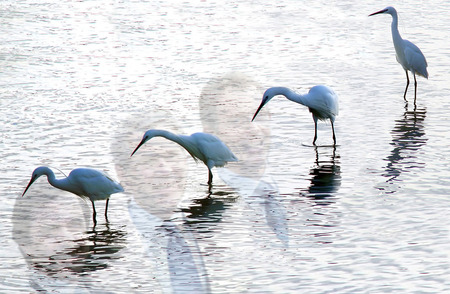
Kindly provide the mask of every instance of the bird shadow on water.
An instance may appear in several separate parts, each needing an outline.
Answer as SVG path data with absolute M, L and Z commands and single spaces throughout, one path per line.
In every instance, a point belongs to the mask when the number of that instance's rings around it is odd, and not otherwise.
M 382 175 L 386 180 L 375 187 L 387 194 L 391 194 L 397 192 L 400 188 L 399 182 L 401 182 L 400 176 L 405 172 L 409 172 L 415 169 L 425 167 L 425 162 L 421 162 L 418 152 L 421 147 L 425 145 L 427 141 L 425 130 L 426 107 L 418 107 L 416 103 L 410 108 L 407 102 L 405 102 L 405 110 L 401 117 L 395 121 L 395 125 L 391 132 L 392 140 L 390 144 L 393 148 L 388 156 L 384 159 L 387 163 L 384 168 Z

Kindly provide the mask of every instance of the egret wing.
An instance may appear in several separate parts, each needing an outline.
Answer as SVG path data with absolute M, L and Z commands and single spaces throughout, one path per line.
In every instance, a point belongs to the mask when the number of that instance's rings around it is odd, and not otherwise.
M 213 160 L 216 166 L 222 166 L 231 161 L 238 161 L 237 157 L 233 154 L 226 144 L 222 142 L 219 138 L 211 134 L 201 133 L 196 133 L 192 135 L 195 139 L 197 141 L 197 145 L 200 151 L 205 157 L 206 161 Z
M 338 97 L 332 89 L 326 86 L 319 85 L 313 87 L 309 92 L 307 102 L 306 99 L 304 105 L 309 107 L 319 119 L 327 119 L 333 116 L 337 116 L 339 111 L 338 106 Z
M 92 169 L 84 168 L 79 168 L 72 171 L 69 176 L 71 182 L 78 187 L 83 196 L 95 196 L 100 197 L 104 199 L 108 198 L 111 194 L 123 192 L 122 186 L 117 182 L 104 173 L 100 171 Z
M 330 92 L 326 95 L 330 96 L 325 101 L 326 107 L 328 108 L 332 115 L 337 116 L 339 112 L 339 107 L 338 96 L 330 88 Z
M 427 66 L 427 62 L 423 54 L 419 48 L 414 44 L 408 40 L 404 40 L 405 47 L 404 52 L 406 61 L 408 65 L 410 71 L 415 72 L 422 76 L 426 78 L 428 78 Z

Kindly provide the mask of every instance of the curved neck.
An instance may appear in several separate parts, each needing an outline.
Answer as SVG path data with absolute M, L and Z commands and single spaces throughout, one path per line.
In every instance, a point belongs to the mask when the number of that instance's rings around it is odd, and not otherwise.
M 184 140 L 181 139 L 181 137 L 171 132 L 165 130 L 161 130 L 156 129 L 152 130 L 152 137 L 163 137 L 176 143 L 184 147 L 183 144 L 184 144 Z
M 398 16 L 396 11 L 395 11 L 390 15 L 392 15 L 392 19 L 391 28 L 392 36 L 394 44 L 402 39 L 399 32 L 398 27 Z
M 305 96 L 307 95 L 301 95 L 295 92 L 288 88 L 284 87 L 273 87 L 272 89 L 271 87 L 272 94 L 273 96 L 280 95 L 284 96 L 289 100 L 305 105 L 304 100 L 305 102 Z
M 54 172 L 49 168 L 45 167 L 43 170 L 42 174 L 47 176 L 47 179 L 48 181 L 53 187 L 67 191 L 68 191 L 72 192 L 68 184 L 68 182 L 67 178 L 61 179 L 56 179 Z
M 200 160 L 204 161 L 203 157 L 202 159 L 197 156 L 201 153 L 199 151 L 198 153 L 198 149 L 196 146 L 192 141 L 192 140 L 191 136 L 179 135 L 177 135 L 171 132 L 165 130 L 161 130 L 156 129 L 152 130 L 152 137 L 163 137 L 178 144 L 182 147 L 195 159 L 199 158 Z

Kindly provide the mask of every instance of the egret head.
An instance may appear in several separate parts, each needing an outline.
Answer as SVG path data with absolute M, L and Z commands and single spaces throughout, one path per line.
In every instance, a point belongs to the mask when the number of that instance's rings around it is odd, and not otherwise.
M 24 195 L 32 184 L 41 176 L 45 174 L 48 174 L 49 168 L 42 166 L 37 168 L 33 171 L 30 181 L 27 186 L 22 195 L 22 198 Z
M 133 156 L 136 151 L 151 138 L 148 133 L 150 131 L 146 131 L 141 141 L 134 150 L 131 154 L 130 157 Z
M 378 14 L 388 14 L 392 15 L 396 14 L 396 12 L 395 8 L 394 8 L 390 6 L 388 7 L 387 7 L 377 12 L 371 14 L 368 16 L 372 16 Z
M 134 156 L 132 155 L 144 144 L 149 140 L 154 137 L 155 137 L 158 131 L 159 130 L 149 130 L 145 132 L 141 141 L 135 149 L 130 156 Z
M 266 104 L 274 97 L 277 95 L 281 94 L 280 93 L 279 87 L 271 87 L 264 92 L 262 101 L 259 107 L 255 113 L 252 119 L 252 122 L 263 107 Z

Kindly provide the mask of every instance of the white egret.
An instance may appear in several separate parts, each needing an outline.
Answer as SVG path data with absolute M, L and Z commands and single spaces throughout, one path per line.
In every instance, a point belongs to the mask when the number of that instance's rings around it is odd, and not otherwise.
M 214 167 L 223 167 L 227 162 L 238 161 L 236 157 L 226 145 L 217 137 L 211 134 L 199 132 L 189 136 L 185 135 L 177 135 L 165 130 L 152 129 L 147 131 L 146 131 L 141 141 L 132 153 L 131 156 L 145 143 L 153 137 L 163 137 L 176 143 L 183 147 L 195 160 L 199 159 L 208 167 L 209 175 L 208 184 L 211 185 L 213 176 L 211 170 Z
M 22 196 L 23 197 L 31 185 L 42 175 L 46 175 L 49 183 L 56 188 L 73 193 L 83 198 L 88 197 L 92 203 L 93 211 L 93 217 L 94 225 L 97 223 L 96 218 L 96 213 L 94 201 L 99 200 L 106 200 L 105 217 L 107 220 L 107 213 L 110 194 L 122 192 L 124 191 L 123 187 L 104 173 L 95 169 L 83 168 L 78 168 L 71 171 L 68 177 L 61 179 L 56 179 L 54 172 L 49 167 L 41 166 L 34 170 L 30 181 L 23 193 Z
M 428 79 L 427 62 L 422 52 L 416 45 L 409 41 L 401 38 L 400 34 L 398 30 L 398 18 L 397 11 L 392 7 L 386 7 L 386 8 L 377 12 L 371 14 L 368 16 L 372 16 L 378 14 L 390 14 L 392 18 L 391 28 L 393 41 L 396 53 L 396 59 L 401 65 L 405 71 L 407 79 L 407 82 L 404 94 L 404 98 L 406 101 L 406 95 L 409 84 L 410 83 L 408 74 L 408 70 L 411 71 L 414 77 L 415 93 L 415 98 L 416 100 L 417 86 L 416 73 Z
M 334 145 L 336 145 L 336 138 L 334 128 L 334 122 L 339 110 L 338 103 L 338 97 L 332 89 L 326 86 L 318 85 L 313 87 L 309 90 L 308 94 L 302 95 L 299 94 L 286 87 L 273 87 L 266 90 L 263 96 L 262 102 L 253 117 L 252 122 L 263 107 L 263 106 L 271 100 L 274 96 L 281 95 L 290 100 L 308 107 L 312 114 L 315 126 L 315 133 L 313 141 L 314 146 L 317 138 L 317 121 L 329 119 L 331 123 L 333 135 Z

